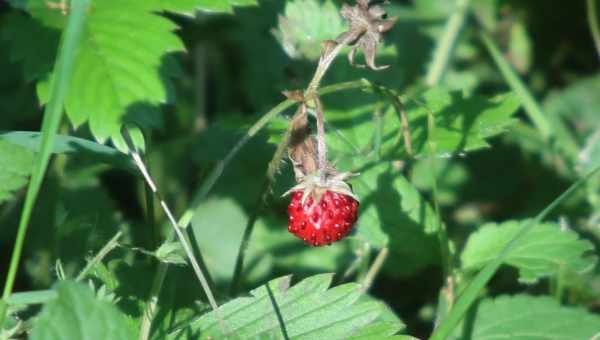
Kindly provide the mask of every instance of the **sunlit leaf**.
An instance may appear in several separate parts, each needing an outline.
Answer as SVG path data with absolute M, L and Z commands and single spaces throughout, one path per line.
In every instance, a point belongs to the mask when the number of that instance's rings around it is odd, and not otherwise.
M 452 339 L 478 340 L 507 338 L 517 340 L 557 340 L 592 339 L 600 333 L 600 317 L 587 312 L 581 308 L 562 306 L 554 299 L 550 297 L 538 297 L 523 295 L 515 296 L 503 296 L 493 299 L 485 299 L 474 310 L 475 316 L 464 321 L 462 328 L 458 328 Z
M 519 243 L 506 259 L 505 263 L 519 269 L 520 280 L 530 283 L 534 282 L 540 278 L 556 274 L 563 269 L 581 273 L 591 269 L 597 261 L 596 256 L 586 256 L 595 249 L 589 241 L 579 239 L 578 235 L 572 230 L 561 230 L 558 225 L 550 223 L 544 223 L 535 226 Z M 481 268 L 498 256 L 500 252 L 519 230 L 525 221 L 511 221 L 500 224 L 486 224 L 470 236 L 461 257 L 463 267 L 467 270 L 473 271 Z
M 373 299 L 364 299 L 360 284 L 350 283 L 328 289 L 331 284 L 332 275 L 325 274 L 310 277 L 292 286 L 290 276 L 274 280 L 250 292 L 251 296 L 233 300 L 220 307 L 220 312 L 230 333 L 242 338 L 281 338 L 283 330 L 290 339 L 321 339 L 325 333 L 328 339 L 385 339 L 395 334 L 404 328 L 402 322 L 391 314 L 385 305 Z M 207 339 L 224 337 L 214 312 L 206 314 L 180 331 L 171 335 L 174 340 L 180 335 L 191 334 L 197 339 Z M 282 330 L 279 319 L 284 325 Z

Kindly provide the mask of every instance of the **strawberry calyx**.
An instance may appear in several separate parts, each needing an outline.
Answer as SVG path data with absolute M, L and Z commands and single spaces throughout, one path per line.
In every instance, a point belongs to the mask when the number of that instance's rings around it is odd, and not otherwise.
M 295 192 L 302 191 L 302 196 L 301 203 L 305 204 L 308 198 L 312 197 L 313 204 L 320 202 L 322 196 L 328 191 L 334 192 L 340 194 L 347 195 L 359 203 L 359 198 L 353 193 L 352 189 L 346 180 L 357 175 L 349 172 L 338 173 L 333 169 L 330 168 L 326 170 L 325 176 L 323 176 L 321 171 L 317 171 L 311 174 L 306 175 L 299 179 L 299 183 L 286 192 L 283 197 Z

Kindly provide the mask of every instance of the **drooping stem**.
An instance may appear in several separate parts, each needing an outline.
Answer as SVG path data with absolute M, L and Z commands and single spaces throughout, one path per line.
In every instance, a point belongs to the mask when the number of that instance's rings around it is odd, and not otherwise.
M 352 40 L 344 41 L 348 39 L 346 39 L 341 43 L 336 43 L 336 45 L 332 47 L 333 42 L 326 42 L 318 65 L 314 75 L 305 92 L 306 97 L 315 94 L 319 87 L 322 79 L 326 73 L 332 63 L 345 45 Z M 308 98 L 309 100 L 312 98 Z
M 318 96 L 314 96 L 314 101 L 316 109 L 317 131 L 317 147 L 319 175 L 322 182 L 326 181 L 327 155 L 327 149 L 325 131 L 324 123 L 323 110 L 322 105 Z

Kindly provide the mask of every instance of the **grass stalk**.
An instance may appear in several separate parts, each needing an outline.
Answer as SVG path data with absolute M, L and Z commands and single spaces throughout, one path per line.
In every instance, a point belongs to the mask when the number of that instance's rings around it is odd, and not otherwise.
M 542 137 L 545 141 L 549 140 L 552 134 L 552 128 L 540 105 L 512 67 L 503 55 L 498 47 L 490 36 L 485 32 L 481 32 L 480 36 L 484 44 L 500 71 L 502 75 L 513 91 L 518 95 L 522 102 L 527 115 Z
M 435 86 L 440 82 L 447 69 L 452 57 L 452 53 L 460 32 L 464 24 L 469 6 L 469 0 L 457 0 L 455 10 L 447 20 L 443 35 L 440 38 L 434 51 L 432 60 L 425 78 L 425 83 L 429 86 Z
M 67 94 L 78 47 L 83 33 L 87 10 L 89 5 L 89 0 L 72 0 L 67 25 L 62 35 L 54 70 L 50 85 L 50 95 L 48 103 L 45 109 L 41 132 L 42 136 L 40 151 L 36 156 L 35 162 L 25 199 L 24 207 L 22 211 L 8 272 L 1 300 L 5 300 L 11 295 L 19 265 L 27 229 L 36 200 L 45 174 L 48 166 L 56 134 L 58 130 L 62 116 L 64 101 Z M 2 325 L 6 316 L 6 303 L 0 303 L 0 325 Z

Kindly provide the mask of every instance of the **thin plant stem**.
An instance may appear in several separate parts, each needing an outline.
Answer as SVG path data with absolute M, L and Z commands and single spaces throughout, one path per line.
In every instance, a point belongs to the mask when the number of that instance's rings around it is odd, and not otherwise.
M 58 54 L 54 68 L 54 76 L 51 81 L 50 88 L 50 98 L 45 110 L 42 126 L 42 138 L 40 151 L 37 155 L 20 220 L 6 280 L 3 291 L 2 300 L 6 300 L 11 294 L 19 265 L 24 242 L 27 229 L 38 193 L 51 156 L 51 152 L 55 137 L 59 127 L 63 111 L 63 106 L 68 90 L 70 79 L 72 75 L 72 66 L 75 60 L 77 48 L 83 34 L 83 30 L 86 19 L 86 13 L 90 0 L 72 0 L 67 26 L 61 37 L 61 43 L 58 50 Z M 0 302 L 0 326 L 4 323 L 7 310 L 6 303 Z
M 501 53 L 498 47 L 492 39 L 486 32 L 482 31 L 480 36 L 482 40 L 500 71 L 502 75 L 514 92 L 518 95 L 522 102 L 526 113 L 544 140 L 548 141 L 552 134 L 552 128 L 540 105 L 508 62 Z
M 115 248 L 119 245 L 118 240 L 122 236 L 122 232 L 120 231 L 115 234 L 94 257 L 92 260 L 90 260 L 84 268 L 78 275 L 75 280 L 80 281 L 84 279 L 89 273 L 93 268 L 95 266 L 99 263 Z
M 600 26 L 598 20 L 598 16 L 597 5 L 596 0 L 586 0 L 587 10 L 587 17 L 588 23 L 596 49 L 599 59 L 600 57 Z
M 469 5 L 469 0 L 458 0 L 454 11 L 448 19 L 443 33 L 438 42 L 427 74 L 425 78 L 425 83 L 429 86 L 434 86 L 439 83 L 446 71 L 452 57 L 452 53 L 459 34 L 464 24 Z
M 427 109 L 427 146 L 429 167 L 432 186 L 432 197 L 437 223 L 437 233 L 442 261 L 443 276 L 446 283 L 439 296 L 437 316 L 436 321 L 442 319 L 451 307 L 454 301 L 454 286 L 453 267 L 454 261 L 449 238 L 447 232 L 446 225 L 443 223 L 441 213 L 438 196 L 438 192 L 437 173 L 435 161 L 436 146 L 433 141 L 436 127 L 434 114 L 431 110 Z
M 385 98 L 386 98 L 390 101 L 396 112 L 400 121 L 401 127 L 401 134 L 405 145 L 406 153 L 410 156 L 414 156 L 412 145 L 412 139 L 410 131 L 408 116 L 406 110 L 405 106 L 401 99 L 399 95 L 392 90 L 386 87 L 379 85 L 373 85 L 374 89 L 378 92 Z
M 290 125 L 285 134 L 283 139 L 279 144 L 268 166 L 266 177 L 264 182 L 254 210 L 246 226 L 239 249 L 235 264 L 234 271 L 230 287 L 230 295 L 235 295 L 241 283 L 244 263 L 247 250 L 255 224 L 266 203 L 267 197 L 271 190 L 272 185 L 274 182 L 276 174 L 285 155 L 291 136 L 292 130 Z M 305 114 L 305 110 L 301 110 L 299 114 Z
M 133 145 L 131 138 L 127 129 L 123 128 L 122 133 L 130 151 L 131 156 L 147 184 L 158 199 L 160 205 L 168 219 L 178 239 L 184 250 L 196 276 L 219 322 L 222 332 L 226 334 L 226 329 L 224 321 L 220 314 L 216 300 L 206 278 L 197 261 L 187 240 L 181 230 L 178 226 L 169 207 L 163 199 L 157 187 L 147 169 L 139 154 Z
M 355 40 L 357 36 L 353 34 L 348 34 L 342 41 L 338 43 L 331 49 L 330 46 L 327 42 L 325 46 L 318 64 L 317 69 L 312 79 L 309 84 L 305 93 L 305 97 L 310 100 L 312 95 L 316 94 L 319 87 L 322 79 L 331 65 L 332 63 L 339 54 L 344 47 L 348 45 Z
M 326 168 L 327 170 L 327 149 L 325 131 L 324 123 L 323 108 L 320 99 L 315 95 L 314 100 L 316 113 L 317 129 L 317 149 L 318 163 L 319 175 L 322 182 L 325 183 L 327 175 Z
M 150 188 L 146 185 L 144 185 L 144 195 L 146 210 L 146 222 L 151 234 L 150 239 L 150 248 L 154 249 L 158 247 L 159 233 L 158 226 L 157 226 L 154 212 L 155 210 L 154 200 L 154 196 Z M 144 162 L 147 163 L 147 157 L 144 157 Z
M 149 339 L 151 330 L 152 322 L 156 313 L 160 291 L 161 291 L 168 268 L 167 264 L 163 262 L 160 262 L 152 284 L 150 298 L 145 308 L 140 329 L 139 340 L 145 340 Z
M 600 167 L 597 167 L 573 184 L 557 198 L 535 217 L 535 219 L 524 224 L 518 232 L 508 243 L 494 260 L 487 264 L 466 287 L 462 292 L 447 316 L 431 336 L 429 340 L 440 340 L 447 339 L 464 317 L 468 310 L 478 297 L 480 293 L 508 256 L 522 240 L 524 236 L 543 220 L 547 215 L 553 211 L 576 191 L 594 176 L 600 172 Z
M 361 289 L 363 292 L 367 292 L 371 287 L 376 277 L 382 268 L 389 254 L 389 250 L 386 246 L 379 251 L 379 252 L 370 268 L 367 273 L 363 281 Z

